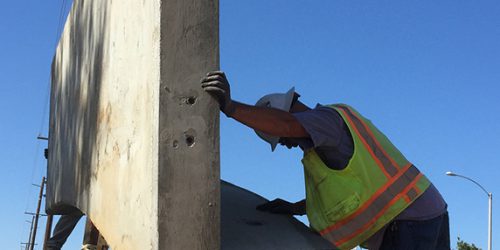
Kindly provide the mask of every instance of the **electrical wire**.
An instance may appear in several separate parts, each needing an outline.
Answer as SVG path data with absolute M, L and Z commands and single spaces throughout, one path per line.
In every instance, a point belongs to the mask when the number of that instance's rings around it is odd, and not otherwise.
M 43 169 L 38 166 L 38 160 L 40 156 L 40 148 L 41 144 L 40 140 L 37 140 L 34 157 L 33 164 L 31 171 L 31 179 L 29 184 L 30 186 L 28 192 L 25 209 L 23 213 L 28 211 L 28 209 L 32 204 L 30 203 L 33 193 L 34 188 L 32 186 L 35 180 L 35 176 L 42 178 L 43 174 L 42 173 Z M 38 132 L 38 136 L 41 136 L 46 129 L 48 106 L 50 96 L 51 76 L 50 72 L 46 83 L 45 96 L 43 102 L 42 116 Z M 64 19 L 67 13 L 67 0 L 62 0 L 61 5 L 59 11 L 58 24 L 57 24 L 54 42 L 53 49 L 56 50 L 59 42 L 59 38 L 61 35 L 64 25 Z M 20 238 L 21 242 L 25 239 L 22 237 L 26 235 L 26 222 L 23 218 L 23 225 Z

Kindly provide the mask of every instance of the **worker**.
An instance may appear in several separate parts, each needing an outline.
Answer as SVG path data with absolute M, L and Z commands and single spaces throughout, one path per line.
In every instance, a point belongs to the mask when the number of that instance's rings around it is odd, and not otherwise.
M 47 250 L 60 250 L 63 246 L 70 235 L 73 231 L 79 221 L 79 220 L 85 215 L 78 210 L 74 212 L 66 215 L 61 215 L 54 229 L 52 237 L 49 238 L 46 243 Z M 86 220 L 90 227 L 88 231 L 88 235 L 85 235 L 83 244 L 81 250 L 97 250 L 97 245 L 99 238 L 99 231 L 93 224 L 90 220 Z
M 420 249 L 425 250 L 440 249 L 450 249 L 449 230 L 449 222 L 446 203 L 434 185 L 412 164 L 393 145 L 372 123 L 353 108 L 345 104 L 319 105 L 312 109 L 299 100 L 300 95 L 292 88 L 288 92 L 267 95 L 258 100 L 256 105 L 248 105 L 232 100 L 229 82 L 223 72 L 217 71 L 208 73 L 201 81 L 201 87 L 218 101 L 221 111 L 227 116 L 255 130 L 257 135 L 269 143 L 273 152 L 278 143 L 289 148 L 299 147 L 304 152 L 303 163 L 305 178 L 306 199 L 293 203 L 278 199 L 257 207 L 257 209 L 270 212 L 297 215 L 307 214 L 311 228 L 320 234 L 332 244 L 334 248 L 351 249 L 359 245 L 369 249 Z
M 66 214 L 60 216 L 58 222 L 57 222 L 52 235 L 45 244 L 47 250 L 60 250 L 63 246 L 69 237 L 80 220 L 84 215 L 80 210 L 76 209 L 70 213 Z M 97 250 L 97 244 L 99 232 L 89 219 L 88 222 L 91 228 L 89 233 L 89 237 L 85 238 L 81 250 Z M 44 156 L 47 160 L 49 156 L 49 150 L 44 148 Z
M 54 229 L 53 235 L 48 240 L 46 243 L 48 250 L 60 250 L 75 227 L 83 215 L 80 211 L 71 214 L 65 215 L 61 215 Z

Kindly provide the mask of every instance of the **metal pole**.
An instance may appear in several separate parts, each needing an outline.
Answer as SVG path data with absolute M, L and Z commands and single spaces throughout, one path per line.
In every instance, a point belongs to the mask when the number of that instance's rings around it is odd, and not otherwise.
M 455 176 L 463 178 L 468 180 L 474 183 L 484 191 L 488 196 L 489 205 L 488 218 L 488 250 L 492 250 L 492 193 L 487 191 L 484 187 L 474 180 L 468 177 L 454 173 L 450 171 L 449 171 L 445 173 L 447 174 L 445 175 L 451 176 Z
M 34 225 L 32 237 L 30 248 L 30 250 L 33 250 L 35 245 L 37 228 L 38 224 L 38 220 L 40 213 L 41 204 L 45 182 L 45 177 L 43 177 L 42 180 L 40 187 L 39 200 L 38 198 L 37 212 L 36 210 Z
M 28 250 L 29 246 L 30 248 L 32 235 L 33 229 L 33 225 L 35 216 L 32 216 L 32 219 L 30 228 L 30 232 L 28 242 L 25 246 L 25 249 Z
M 488 193 L 489 206 L 488 227 L 488 250 L 492 250 L 492 193 Z

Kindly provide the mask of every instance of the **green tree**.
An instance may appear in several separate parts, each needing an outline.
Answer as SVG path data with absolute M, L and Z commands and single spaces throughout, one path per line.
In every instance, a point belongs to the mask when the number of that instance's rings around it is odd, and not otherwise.
M 460 239 L 460 237 L 457 237 L 457 250 L 481 250 L 481 248 L 476 247 L 474 244 L 470 244 Z

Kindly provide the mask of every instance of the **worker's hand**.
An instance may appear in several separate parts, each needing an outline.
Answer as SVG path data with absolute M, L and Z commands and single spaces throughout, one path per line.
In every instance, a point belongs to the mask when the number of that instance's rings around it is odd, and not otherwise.
M 273 213 L 281 214 L 294 215 L 304 215 L 305 213 L 305 202 L 301 201 L 300 201 L 296 203 L 291 203 L 287 201 L 278 198 L 274 200 L 260 205 L 255 208 L 258 210 L 263 211 L 267 211 Z
M 231 98 L 230 91 L 230 85 L 224 73 L 220 71 L 214 71 L 208 73 L 201 81 L 201 85 L 203 89 L 214 97 L 218 100 L 220 106 L 220 110 L 230 118 L 235 109 Z

